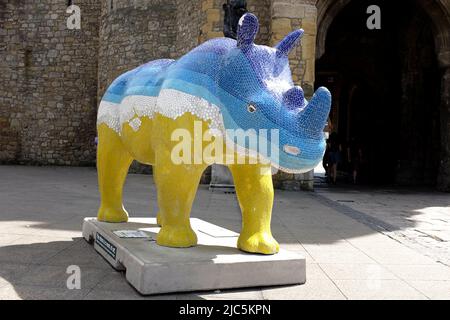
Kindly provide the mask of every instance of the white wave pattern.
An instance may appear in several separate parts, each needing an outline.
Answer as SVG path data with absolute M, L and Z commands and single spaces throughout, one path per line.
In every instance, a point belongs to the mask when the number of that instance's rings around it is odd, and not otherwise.
M 138 131 L 141 125 L 140 118 L 145 117 L 152 119 L 156 113 L 174 120 L 186 113 L 189 113 L 208 123 L 211 136 L 223 137 L 226 144 L 236 152 L 241 155 L 249 157 L 259 157 L 260 161 L 264 163 L 271 163 L 274 168 L 290 173 L 301 173 L 306 171 L 293 171 L 288 168 L 281 167 L 277 162 L 271 161 L 262 154 L 255 150 L 250 150 L 236 144 L 229 138 L 225 129 L 222 115 L 219 107 L 209 102 L 202 98 L 184 93 L 173 89 L 162 89 L 158 97 L 142 96 L 128 96 L 122 100 L 119 104 L 103 101 L 100 104 L 97 119 L 97 125 L 105 124 L 120 136 L 123 124 L 128 123 L 134 131 Z M 273 151 L 278 155 L 279 151 L 278 146 L 272 144 Z M 268 145 L 267 141 L 264 142 Z
M 224 128 L 223 119 L 219 107 L 199 97 L 194 96 L 172 89 L 163 89 L 158 97 L 142 96 L 127 96 L 118 104 L 105 101 L 100 102 L 97 119 L 97 125 L 105 124 L 120 135 L 121 135 L 122 126 L 127 123 L 136 131 L 138 131 L 141 123 L 135 120 L 138 117 L 147 117 L 151 119 L 157 113 L 174 120 L 186 113 L 189 113 L 208 123 L 213 135 L 218 135 L 224 132 Z

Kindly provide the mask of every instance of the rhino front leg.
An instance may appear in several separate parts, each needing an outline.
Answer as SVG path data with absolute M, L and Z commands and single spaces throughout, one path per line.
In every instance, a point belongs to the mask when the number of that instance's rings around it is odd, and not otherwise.
M 97 163 L 99 190 L 101 197 L 101 205 L 98 214 L 98 221 L 118 223 L 128 221 L 128 213 L 124 208 L 122 202 L 122 193 L 123 187 L 128 171 L 129 167 L 133 160 L 131 156 L 126 150 L 118 134 L 104 124 L 101 124 L 98 128 L 98 136 L 99 138 L 97 156 Z
M 159 154 L 157 156 L 158 160 L 154 170 L 154 176 L 157 192 L 159 210 L 158 217 L 158 221 L 162 226 L 156 240 L 159 245 L 178 248 L 195 246 L 197 243 L 197 237 L 190 224 L 190 215 L 192 206 L 204 167 L 199 166 L 189 165 L 174 165 L 170 158 Z
M 270 226 L 274 194 L 271 171 L 270 166 L 262 165 L 234 165 L 230 166 L 234 181 L 238 199 L 242 213 L 242 230 L 238 242 L 238 248 L 246 252 L 266 254 L 276 254 L 279 250 L 279 245 L 272 235 Z

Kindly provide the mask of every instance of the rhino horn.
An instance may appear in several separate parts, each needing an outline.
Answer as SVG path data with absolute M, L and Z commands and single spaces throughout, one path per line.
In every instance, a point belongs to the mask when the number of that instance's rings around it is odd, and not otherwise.
M 300 43 L 300 40 L 304 33 L 304 29 L 299 29 L 294 31 L 289 34 L 282 40 L 277 44 L 275 48 L 277 49 L 277 57 L 279 58 L 283 57 L 287 57 L 292 50 Z
M 331 107 L 331 94 L 328 89 L 324 87 L 320 87 L 316 92 L 313 97 L 305 107 L 298 115 L 300 124 L 300 127 L 309 129 L 309 131 L 317 133 L 323 131 L 326 125 L 329 115 Z
M 250 13 L 245 13 L 239 21 L 237 35 L 237 46 L 242 49 L 244 49 L 248 47 L 254 43 L 257 34 L 259 29 L 259 23 L 258 18 L 254 15 Z

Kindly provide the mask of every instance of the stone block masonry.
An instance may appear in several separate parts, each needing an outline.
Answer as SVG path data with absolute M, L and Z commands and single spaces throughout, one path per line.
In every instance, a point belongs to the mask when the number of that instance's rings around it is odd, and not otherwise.
M 161 58 L 177 58 L 208 39 L 222 36 L 224 0 L 77 0 L 73 3 L 81 8 L 81 30 L 71 30 L 67 29 L 67 18 L 71 15 L 66 12 L 68 1 L 58 0 L 27 1 L 22 0 L 1 0 L 0 5 L 0 163 L 47 165 L 95 165 L 96 151 L 94 140 L 96 136 L 96 114 L 99 101 L 107 87 L 117 76 L 148 61 Z M 323 53 L 328 28 L 336 15 L 351 0 L 247 0 L 249 10 L 257 15 L 260 21 L 260 31 L 256 40 L 258 44 L 274 45 L 294 29 L 302 28 L 306 31 L 301 44 L 289 57 L 295 83 L 303 87 L 306 97 L 310 98 L 314 92 L 316 56 L 320 57 Z M 448 1 L 438 0 L 429 1 L 419 0 L 435 23 L 435 42 L 442 75 L 441 92 L 441 131 L 440 165 L 438 183 L 440 189 L 449 191 L 450 187 L 449 81 L 448 14 Z M 313 189 L 313 173 L 301 175 L 278 174 L 274 178 L 275 187 L 289 189 Z M 133 166 L 135 171 L 148 173 L 148 168 Z M 208 182 L 208 172 L 202 182 Z
M 7 0 L 0 2 L 0 162 L 51 165 L 91 165 L 95 159 L 95 119 L 97 100 L 97 70 L 99 19 L 100 1 L 81 0 L 77 3 L 82 9 L 81 30 L 68 30 L 67 25 L 67 1 L 41 1 L 37 2 Z
M 201 1 L 171 0 L 157 0 L 149 1 L 121 0 L 123 1 L 102 2 L 101 10 L 100 41 L 98 63 L 98 99 L 100 100 L 108 86 L 116 77 L 149 61 L 164 58 L 176 59 L 198 45 L 200 33 L 199 23 L 201 16 Z M 137 173 L 151 173 L 151 168 L 134 162 L 131 171 Z
M 109 84 L 119 75 L 148 61 L 161 58 L 178 58 L 202 42 L 215 37 L 222 37 L 223 13 L 221 0 L 154 0 L 150 1 L 132 0 L 113 0 L 101 1 L 81 0 L 73 3 L 81 8 L 81 30 L 68 30 L 66 26 L 67 18 L 67 2 L 52 0 L 29 3 L 8 0 L 0 5 L 1 28 L 0 35 L 2 41 L 0 66 L 5 72 L 0 72 L 0 162 L 47 165 L 95 165 L 95 158 L 96 114 L 98 103 Z M 248 9 L 259 17 L 261 28 L 256 42 L 260 44 L 271 44 L 296 28 L 303 27 L 308 30 L 306 37 L 314 35 L 314 17 L 309 20 L 308 14 L 313 13 L 308 7 L 287 1 L 280 4 L 273 0 L 248 0 Z M 314 39 L 307 39 L 303 47 L 294 52 L 290 58 L 295 81 L 307 87 L 306 93 L 312 93 L 314 76 Z M 281 174 L 275 177 L 275 185 L 281 188 L 296 189 L 301 187 L 304 179 Z M 134 172 L 149 172 L 148 168 L 134 165 Z M 208 172 L 202 181 L 208 182 Z M 308 55 L 303 54 L 301 50 L 308 50 Z M 285 183 L 286 178 L 293 183 Z

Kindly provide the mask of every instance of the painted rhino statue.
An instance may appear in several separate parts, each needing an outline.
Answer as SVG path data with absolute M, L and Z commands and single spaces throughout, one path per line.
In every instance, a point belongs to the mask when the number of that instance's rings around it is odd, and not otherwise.
M 122 203 L 122 191 L 129 167 L 133 160 L 153 165 L 159 211 L 156 219 L 161 226 L 157 239 L 159 245 L 173 247 L 188 247 L 196 245 L 197 237 L 190 224 L 190 212 L 203 171 L 211 164 L 202 157 L 201 151 L 188 143 L 188 151 L 193 150 L 192 161 L 177 162 L 173 158 L 174 151 L 181 141 L 174 139 L 174 132 L 188 132 L 195 146 L 199 128 L 210 135 L 210 141 L 200 141 L 201 150 L 213 141 L 227 150 L 223 153 L 229 158 L 245 157 L 246 162 L 224 161 L 232 173 L 242 214 L 242 228 L 237 245 L 240 250 L 253 253 L 272 254 L 278 252 L 279 246 L 271 233 L 270 225 L 273 202 L 272 168 L 276 168 L 292 173 L 302 173 L 313 169 L 320 161 L 324 153 L 325 144 L 323 131 L 330 111 L 331 96 L 327 88 L 319 88 L 309 102 L 305 99 L 302 89 L 293 83 L 287 55 L 299 42 L 304 30 L 298 30 L 291 33 L 274 48 L 253 44 L 260 25 L 255 15 L 245 14 L 239 22 L 238 39 L 218 38 L 204 43 L 177 60 L 158 60 L 147 63 L 118 77 L 107 90 L 100 104 L 98 114 L 98 157 L 97 162 L 101 204 L 98 214 L 98 220 L 108 222 L 126 222 L 129 216 Z M 260 139 L 256 145 L 248 143 L 249 139 L 238 139 L 229 133 L 239 131 L 252 133 L 253 137 Z M 270 153 L 260 151 L 261 142 L 272 147 Z

